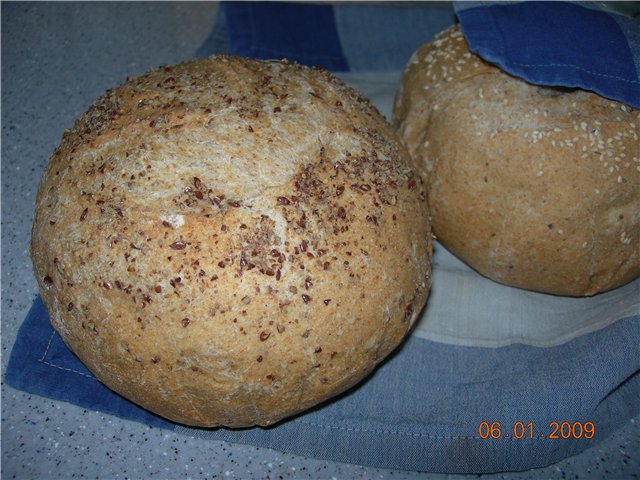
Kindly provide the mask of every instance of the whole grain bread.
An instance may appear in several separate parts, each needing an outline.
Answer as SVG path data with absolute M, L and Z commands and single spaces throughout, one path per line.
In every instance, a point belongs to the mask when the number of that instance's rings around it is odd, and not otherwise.
M 123 396 L 166 418 L 189 425 L 242 427 L 268 425 L 322 402 L 357 383 L 400 343 L 424 305 L 430 288 L 431 242 L 423 182 L 410 170 L 407 152 L 377 110 L 358 93 L 324 71 L 289 63 L 218 56 L 154 70 L 107 92 L 66 133 L 49 162 L 37 196 L 31 254 L 40 289 L 52 323 L 65 342 L 101 381 Z
M 471 53 L 459 28 L 454 26 L 439 34 L 434 41 L 420 47 L 408 63 L 394 104 L 394 124 L 428 186 L 428 201 L 435 234 L 443 245 L 483 275 L 505 284 L 538 291 L 571 296 L 591 295 L 625 284 L 640 275 L 640 111 L 584 90 L 535 86 L 508 74 Z

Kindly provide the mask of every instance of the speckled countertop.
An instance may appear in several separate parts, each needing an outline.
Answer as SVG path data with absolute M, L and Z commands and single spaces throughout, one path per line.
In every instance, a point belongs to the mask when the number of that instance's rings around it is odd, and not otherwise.
M 216 9 L 216 3 L 26 3 L 2 2 L 2 369 L 3 375 L 19 327 L 38 290 L 27 254 L 36 189 L 47 159 L 59 141 L 64 130 L 106 89 L 160 64 L 170 64 L 191 58 L 212 27 Z M 305 458 L 267 449 L 204 440 L 157 429 L 15 390 L 2 383 L 2 478 L 100 478 L 414 478 L 463 479 L 467 476 L 390 471 Z M 580 455 L 543 469 L 518 473 L 487 475 L 486 478 L 638 478 L 640 474 L 640 418 L 636 418 L 603 442 Z

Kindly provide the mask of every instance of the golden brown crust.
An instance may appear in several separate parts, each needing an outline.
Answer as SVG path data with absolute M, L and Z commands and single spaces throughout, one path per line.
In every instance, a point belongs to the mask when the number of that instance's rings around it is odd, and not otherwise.
M 523 288 L 563 295 L 589 295 L 617 287 L 640 276 L 640 143 L 638 136 L 640 113 L 633 108 L 586 91 L 539 87 L 510 76 L 470 52 L 459 27 L 451 27 L 417 50 L 405 70 L 394 108 L 394 123 L 428 186 L 428 199 L 434 231 L 441 243 L 479 272 L 499 282 Z
M 284 62 L 264 62 L 232 57 L 212 57 L 150 72 L 106 93 L 66 134 L 51 159 L 38 193 L 31 252 L 42 295 L 56 331 L 98 378 L 120 394 L 169 419 L 191 425 L 240 427 L 271 424 L 327 399 L 357 383 L 402 340 L 426 301 L 430 283 L 431 243 L 422 182 L 410 171 L 408 155 L 377 111 L 353 90 L 323 71 Z

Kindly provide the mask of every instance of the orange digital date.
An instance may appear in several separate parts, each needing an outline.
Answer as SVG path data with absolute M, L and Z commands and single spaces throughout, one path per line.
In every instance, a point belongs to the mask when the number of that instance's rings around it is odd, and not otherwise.
M 525 438 L 576 439 L 582 438 L 589 439 L 595 437 L 595 427 L 594 423 L 589 421 L 585 422 L 559 422 L 553 421 L 549 423 L 549 431 L 545 432 L 537 432 L 533 422 L 526 423 L 519 421 L 514 423 L 511 427 L 505 426 L 499 421 L 489 422 L 484 421 L 479 424 L 478 429 L 478 433 L 481 439 L 488 439 L 511 438 L 521 439 Z

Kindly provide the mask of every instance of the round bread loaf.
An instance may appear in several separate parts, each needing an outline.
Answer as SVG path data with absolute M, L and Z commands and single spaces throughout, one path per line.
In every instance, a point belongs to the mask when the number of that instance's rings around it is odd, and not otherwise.
M 401 342 L 424 305 L 430 288 L 431 242 L 423 183 L 410 170 L 408 154 L 389 125 L 367 100 L 327 72 L 294 64 L 218 56 L 152 71 L 104 94 L 68 132 L 51 158 L 38 193 L 30 254 L 52 324 L 66 343 L 101 381 L 123 396 L 164 417 L 189 425 L 242 427 L 271 424 L 340 393 L 362 379 Z
M 590 295 L 617 287 L 640 275 L 640 171 L 639 110 L 583 90 L 535 86 L 509 75 L 470 52 L 459 27 L 451 27 L 417 50 L 406 67 L 394 106 L 394 123 L 426 183 L 433 230 L 440 242 L 481 274 L 504 284 L 549 293 L 575 296 Z

